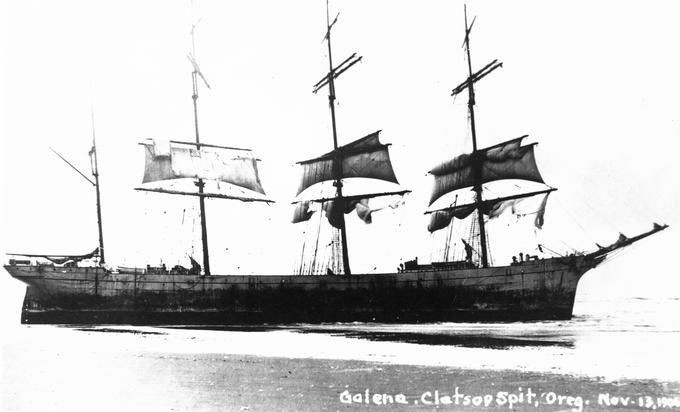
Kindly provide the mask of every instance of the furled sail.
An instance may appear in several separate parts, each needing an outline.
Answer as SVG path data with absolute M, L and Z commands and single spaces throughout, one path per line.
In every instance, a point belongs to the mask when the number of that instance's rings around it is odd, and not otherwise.
M 479 207 L 480 211 L 491 219 L 498 217 L 506 210 L 511 207 L 514 214 L 516 204 L 523 199 L 537 195 L 545 194 L 545 196 L 536 212 L 535 225 L 539 230 L 543 226 L 545 210 L 548 194 L 558 189 L 550 188 L 550 189 L 493 199 L 487 200 L 482 202 Z M 477 208 L 476 204 L 472 203 L 441 209 L 426 213 L 431 214 L 428 226 L 428 231 L 433 232 L 447 227 L 453 218 L 462 219 L 466 218 Z
M 303 168 L 303 175 L 296 194 L 299 194 L 312 185 L 325 181 L 333 180 L 337 177 L 334 169 L 335 163 L 339 160 L 342 171 L 341 178 L 348 178 L 357 177 L 378 179 L 398 183 L 389 157 L 388 144 L 382 144 L 379 140 L 379 130 L 317 158 L 299 162 Z
M 296 204 L 294 211 L 292 223 L 299 223 L 304 221 L 308 221 L 310 219 L 314 212 L 310 207 L 312 202 L 308 201 L 304 201 Z
M 430 221 L 428 225 L 428 231 L 433 232 L 447 227 L 451 222 L 454 217 L 459 219 L 463 219 L 470 215 L 475 209 L 474 205 L 470 205 L 464 208 L 445 210 L 436 211 L 431 214 Z
M 374 209 L 369 206 L 369 199 L 362 199 L 355 205 L 355 209 L 358 217 L 367 224 L 372 223 L 372 213 L 381 209 Z
M 145 167 L 143 183 L 182 178 L 202 179 L 225 182 L 260 193 L 265 194 L 260 179 L 257 166 L 257 160 L 249 150 L 225 148 L 207 145 L 201 145 L 200 149 L 193 147 L 185 147 L 165 141 L 153 141 L 141 143 L 145 148 Z
M 402 196 L 409 191 L 395 192 L 346 197 L 341 202 L 338 198 L 330 199 L 322 199 L 297 202 L 293 215 L 292 223 L 298 223 L 309 220 L 313 214 L 318 211 L 323 210 L 331 225 L 339 229 L 341 225 L 340 213 L 348 214 L 355 210 L 358 217 L 367 224 L 372 223 L 372 214 L 385 208 L 372 208 L 369 204 L 369 199 L 376 196 L 397 195 Z M 404 202 L 401 199 L 386 206 L 392 209 L 396 208 Z M 314 208 L 313 203 L 320 203 L 321 207 Z
M 472 187 L 475 183 L 475 166 L 480 168 L 479 184 L 506 179 L 521 179 L 543 183 L 543 180 L 537 168 L 533 148 L 535 144 L 521 146 L 521 141 L 526 135 L 488 148 L 479 150 L 472 154 L 463 154 L 439 165 L 429 172 L 434 175 L 435 181 L 429 204 L 431 204 L 445 194 L 461 188 Z
M 100 248 L 98 247 L 91 252 L 87 254 L 81 255 L 50 255 L 28 254 L 7 253 L 8 255 L 28 257 L 33 257 L 44 258 L 56 264 L 63 264 L 69 262 L 79 262 L 83 260 L 90 259 L 94 257 L 100 257 Z
M 323 203 L 320 209 L 324 211 L 329 222 L 332 226 L 339 229 L 341 225 L 340 213 L 348 214 L 356 210 L 359 217 L 367 223 L 370 223 L 370 208 L 368 208 L 368 199 L 343 199 L 342 203 L 337 200 L 330 200 Z M 311 207 L 312 201 L 303 201 L 296 204 L 292 223 L 298 223 L 309 220 L 315 211 Z
M 517 213 L 516 212 L 515 205 L 522 199 L 510 199 L 512 200 L 499 201 L 494 204 L 488 211 L 488 215 L 490 219 L 498 217 L 504 213 L 508 208 L 511 208 L 513 214 Z
M 348 214 L 355 210 L 357 205 L 363 200 L 359 199 L 349 200 L 344 199 L 341 201 L 329 201 L 324 203 L 322 207 L 330 224 L 335 228 L 340 229 L 342 224 L 341 214 Z
M 534 223 L 537 228 L 541 229 L 544 223 L 544 218 L 546 206 L 549 194 L 546 194 L 539 207 L 538 212 L 537 210 L 536 215 L 535 221 Z

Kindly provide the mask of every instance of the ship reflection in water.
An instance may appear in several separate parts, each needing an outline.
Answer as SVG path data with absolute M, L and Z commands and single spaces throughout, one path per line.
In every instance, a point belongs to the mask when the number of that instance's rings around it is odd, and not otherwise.
M 505 336 L 496 336 L 489 334 L 439 333 L 397 332 L 382 332 L 360 331 L 345 330 L 332 333 L 339 333 L 347 337 L 366 339 L 372 341 L 388 341 L 430 345 L 460 346 L 471 348 L 508 349 L 515 347 L 550 346 L 560 346 L 569 347 L 573 346 L 573 339 L 556 335 Z
M 545 330 L 519 334 L 515 334 L 487 324 L 480 324 L 477 330 L 461 328 L 461 324 L 441 324 L 403 325 L 399 324 L 391 325 L 375 325 L 363 323 L 348 324 L 275 326 L 177 326 L 170 329 L 204 330 L 234 332 L 263 332 L 284 330 L 306 334 L 327 334 L 338 337 L 353 338 L 379 342 L 395 342 L 425 345 L 446 346 L 455 346 L 471 348 L 504 349 L 510 349 L 514 347 L 534 347 L 551 346 L 574 347 L 574 339 L 569 333 L 549 332 Z M 109 329 L 105 328 L 83 328 L 82 330 L 110 332 L 127 332 L 140 333 L 136 331 Z M 544 322 L 551 329 L 560 322 Z

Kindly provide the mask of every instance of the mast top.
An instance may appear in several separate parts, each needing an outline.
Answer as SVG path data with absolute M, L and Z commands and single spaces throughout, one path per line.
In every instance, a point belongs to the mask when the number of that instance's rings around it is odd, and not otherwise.
M 467 12 L 466 5 L 465 3 L 464 6 L 464 10 L 465 26 L 465 30 L 464 45 L 468 50 L 469 48 L 469 34 L 471 31 L 476 19 L 476 17 L 474 17 L 472 23 L 468 26 Z

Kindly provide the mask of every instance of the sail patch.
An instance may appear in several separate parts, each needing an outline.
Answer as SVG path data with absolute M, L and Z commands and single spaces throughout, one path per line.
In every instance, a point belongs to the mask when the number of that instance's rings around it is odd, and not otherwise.
M 265 195 L 257 168 L 257 161 L 250 151 L 239 151 L 203 146 L 199 149 L 186 147 L 170 146 L 169 150 L 158 143 L 143 143 L 145 150 L 145 169 L 142 183 L 182 178 L 202 179 L 230 183 Z

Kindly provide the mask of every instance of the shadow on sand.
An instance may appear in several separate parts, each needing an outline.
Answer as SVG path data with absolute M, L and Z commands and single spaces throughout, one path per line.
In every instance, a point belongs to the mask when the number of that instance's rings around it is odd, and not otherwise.
M 335 336 L 373 341 L 407 343 L 440 346 L 456 346 L 474 348 L 507 349 L 515 347 L 541 347 L 554 346 L 570 348 L 574 346 L 574 340 L 570 337 L 558 334 L 539 334 L 515 335 L 498 334 L 491 332 L 464 333 L 455 330 L 449 331 L 440 331 L 427 333 L 418 331 L 397 331 L 375 330 L 329 327 L 308 325 L 292 325 L 224 326 L 192 326 L 176 326 L 164 327 L 168 329 L 199 330 L 234 332 L 265 332 L 285 330 L 298 333 L 311 334 L 327 334 Z

